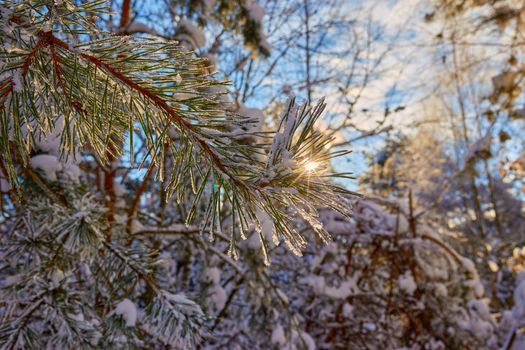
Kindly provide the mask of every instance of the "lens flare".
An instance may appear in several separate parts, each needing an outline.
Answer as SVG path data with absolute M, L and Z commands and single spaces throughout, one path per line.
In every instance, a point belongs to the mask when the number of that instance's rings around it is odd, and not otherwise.
M 317 162 L 312 161 L 305 163 L 305 167 L 306 171 L 311 172 L 315 170 L 319 165 Z

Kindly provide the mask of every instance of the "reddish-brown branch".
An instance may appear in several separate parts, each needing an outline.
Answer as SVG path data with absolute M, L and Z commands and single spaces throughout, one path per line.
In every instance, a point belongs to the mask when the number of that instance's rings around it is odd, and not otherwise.
M 14 82 L 10 81 L 11 84 L 10 85 L 0 96 L 0 100 L 1 99 L 5 97 L 13 91 L 13 83 Z
M 49 45 L 53 36 L 52 32 L 41 32 L 38 34 L 40 38 L 36 45 L 35 46 L 27 56 L 22 66 L 22 75 L 24 78 L 26 74 L 29 67 L 40 50 Z
M 178 123 L 182 128 L 191 133 L 192 138 L 198 143 L 200 148 L 207 154 L 209 155 L 212 161 L 222 172 L 230 177 L 237 185 L 244 186 L 244 184 L 235 178 L 224 165 L 216 153 L 211 148 L 206 141 L 197 136 L 195 126 L 180 116 L 170 104 L 157 94 L 142 86 L 120 72 L 110 65 L 93 56 L 85 53 L 81 53 L 80 56 L 87 61 L 102 69 L 124 84 L 129 88 L 138 92 L 152 101 L 161 109 L 165 111 L 171 119 Z M 71 51 L 68 44 L 57 38 L 51 34 L 51 43 L 60 47 L 65 50 Z
M 137 91 L 151 100 L 161 108 L 167 112 L 172 118 L 189 130 L 194 131 L 193 125 L 179 116 L 167 102 L 156 94 L 143 87 L 128 77 L 117 71 L 115 68 L 95 57 L 85 53 L 81 53 L 80 56 L 91 63 L 111 74 L 111 75 L 119 80 L 131 89 Z M 52 38 L 52 43 L 66 50 L 70 50 L 67 44 L 54 36 Z
M 1 83 L 0 84 L 0 89 L 4 88 L 6 85 L 11 84 L 12 86 L 13 82 L 12 79 L 7 79 Z
M 127 26 L 130 20 L 131 14 L 131 0 L 124 0 L 122 5 L 122 9 L 120 23 L 120 27 L 121 29 Z
M 150 166 L 144 178 L 140 187 L 135 195 L 134 199 L 130 208 L 129 208 L 127 221 L 126 228 L 128 234 L 131 234 L 132 223 L 133 217 L 138 208 L 139 203 L 142 195 L 145 190 L 146 190 L 149 179 L 151 176 L 153 172 L 154 166 Z
M 58 84 L 62 88 L 64 95 L 70 96 L 66 93 L 68 88 L 64 82 L 63 75 L 61 67 L 61 60 L 57 53 L 54 45 L 50 45 L 51 56 L 54 69 Z M 81 115 L 85 115 L 86 111 L 82 103 L 77 100 L 70 99 L 70 103 L 77 112 Z
M 170 104 L 157 94 L 142 86 L 120 72 L 110 65 L 91 55 L 81 52 L 80 57 L 102 69 L 123 83 L 129 88 L 138 92 L 149 99 L 168 114 L 170 118 L 179 124 L 181 128 L 191 133 L 192 138 L 197 142 L 202 150 L 210 157 L 212 162 L 225 174 L 229 176 L 237 185 L 244 186 L 244 184 L 231 175 L 215 152 L 211 148 L 206 141 L 197 136 L 195 128 L 192 124 L 180 116 Z M 25 75 L 36 54 L 43 48 L 49 45 L 55 45 L 67 51 L 73 52 L 67 43 L 54 36 L 52 32 L 39 32 L 40 40 L 27 57 L 22 67 L 23 71 L 23 75 Z M 10 92 L 4 92 L 5 94 Z
M 61 63 L 60 59 L 57 54 L 55 47 L 52 45 L 50 46 L 52 61 L 53 61 L 53 65 L 56 77 L 57 77 L 58 83 L 63 88 L 62 75 L 61 69 L 60 65 Z
M 232 181 L 239 186 L 246 187 L 244 183 L 235 178 L 224 165 L 219 157 L 206 141 L 198 136 L 194 125 L 180 116 L 172 106 L 165 100 L 155 93 L 135 82 L 130 78 L 121 73 L 112 66 L 89 54 L 73 52 L 67 43 L 54 36 L 52 32 L 39 32 L 40 40 L 31 51 L 26 58 L 22 68 L 22 73 L 24 77 L 29 67 L 40 50 L 47 46 L 52 45 L 51 51 L 52 59 L 55 63 L 55 71 L 60 82 L 61 77 L 59 65 L 59 59 L 54 46 L 57 46 L 63 49 L 78 55 L 82 58 L 111 75 L 132 90 L 136 91 L 152 101 L 170 117 L 174 121 L 196 141 L 203 152 L 209 156 L 211 161 L 225 174 L 229 176 Z M 108 172 L 104 186 L 111 198 L 114 196 L 113 186 L 110 187 L 108 183 L 112 176 L 112 172 Z M 13 87 L 12 84 L 0 97 L 4 97 L 12 91 Z M 84 110 L 75 104 L 72 105 L 78 110 Z M 111 214 L 109 219 L 111 220 Z
M 0 99 L 2 99 L 9 95 L 13 90 L 14 86 L 14 81 L 13 83 L 12 79 L 6 79 L 5 81 L 0 84 L 0 90 L 5 88 L 8 84 L 9 85 L 1 95 L 0 93 Z M 0 109 L 3 109 L 4 107 L 3 102 L 1 106 L 0 104 Z
M 54 203 L 57 203 L 65 206 L 67 202 L 66 201 L 65 197 L 48 187 L 47 185 L 36 172 L 32 169 L 28 167 L 24 167 L 23 169 L 24 171 L 35 183 L 49 198 L 53 199 Z
M 40 38 L 38 42 L 28 55 L 26 57 L 22 65 L 22 77 L 23 79 L 26 75 L 29 67 L 40 50 L 49 45 L 52 34 L 51 32 L 40 32 L 39 35 Z M 0 85 L 0 89 L 4 88 L 9 82 L 10 84 L 9 88 L 4 91 L 0 96 L 0 99 L 4 98 L 12 92 L 14 87 L 14 83 L 12 79 L 8 79 Z M 3 108 L 3 105 L 0 107 Z

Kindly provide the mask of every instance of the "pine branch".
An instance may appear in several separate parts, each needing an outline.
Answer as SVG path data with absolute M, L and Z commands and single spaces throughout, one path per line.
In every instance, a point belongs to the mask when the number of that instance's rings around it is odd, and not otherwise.
M 65 198 L 51 190 L 38 174 L 34 172 L 32 168 L 25 167 L 24 172 L 28 174 L 32 180 L 36 183 L 41 190 L 56 203 L 58 203 L 62 205 L 66 205 L 66 201 Z
M 335 174 L 330 174 L 323 165 L 334 157 L 347 154 L 343 152 L 328 153 L 326 149 L 331 140 L 315 130 L 314 125 L 324 111 L 325 105 L 322 101 L 314 107 L 307 105 L 296 106 L 294 98 L 288 101 L 271 145 L 260 142 L 258 133 L 252 133 L 256 140 L 254 145 L 243 144 L 237 137 L 243 136 L 240 126 L 253 121 L 230 115 L 218 102 L 211 101 L 202 89 L 216 84 L 202 71 L 206 63 L 178 50 L 173 44 L 145 38 L 115 37 L 108 34 L 99 40 L 71 45 L 59 37 L 60 33 L 39 29 L 35 41 L 18 42 L 22 51 L 0 51 L 0 58 L 6 61 L 5 72 L 12 75 L 12 83 L 3 83 L 9 96 L 0 101 L 7 108 L 0 109 L 0 131 L 11 136 L 0 140 L 11 178 L 15 180 L 11 148 L 27 163 L 32 146 L 20 129 L 26 125 L 29 134 L 47 131 L 50 117 L 59 111 L 63 116 L 67 135 L 61 147 L 62 153 L 70 152 L 83 143 L 89 143 L 98 159 L 106 163 L 118 158 L 123 152 L 122 147 L 128 134 L 131 140 L 129 147 L 133 151 L 133 134 L 138 123 L 143 134 L 146 151 L 140 166 L 148 162 L 148 174 L 155 166 L 160 179 L 164 182 L 164 160 L 171 157 L 173 166 L 165 189 L 168 196 L 184 197 L 188 183 L 182 180 L 183 175 L 190 174 L 190 185 L 196 194 L 187 222 L 191 224 L 205 188 L 216 182 L 220 187 L 211 191 L 202 229 L 211 231 L 211 238 L 219 228 L 223 197 L 231 204 L 232 218 L 239 225 L 232 225 L 230 255 L 236 256 L 235 242 L 257 218 L 256 212 L 260 210 L 267 214 L 275 230 L 272 238 L 260 233 L 263 252 L 268 259 L 266 240 L 284 238 L 287 245 L 298 255 L 307 242 L 296 228 L 295 217 L 303 217 L 324 241 L 331 239 L 317 218 L 317 207 L 324 206 L 348 215 L 350 203 L 342 194 L 349 192 L 328 182 Z M 113 182 L 110 171 L 105 189 L 109 195 L 107 240 L 110 236 L 115 217 Z M 176 98 L 179 93 L 191 93 L 193 98 Z M 33 90 L 31 82 L 41 88 Z M 181 83 L 176 79 L 182 72 Z
M 8 325 L 9 329 L 18 324 L 14 329 L 14 331 L 10 334 L 8 338 L 2 347 L 2 350 L 13 350 L 17 344 L 19 336 L 28 323 L 31 317 L 41 306 L 44 303 L 43 294 L 40 299 L 25 310 L 25 312 L 15 321 Z M 0 337 L 4 338 L 3 337 L 4 333 L 8 331 L 8 329 L 5 329 L 4 327 L 0 328 Z

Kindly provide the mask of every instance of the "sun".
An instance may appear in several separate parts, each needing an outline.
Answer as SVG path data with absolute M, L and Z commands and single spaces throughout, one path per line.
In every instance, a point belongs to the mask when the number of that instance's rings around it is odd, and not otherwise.
M 311 172 L 318 168 L 319 164 L 317 162 L 313 161 L 310 161 L 306 163 L 305 166 L 306 171 Z

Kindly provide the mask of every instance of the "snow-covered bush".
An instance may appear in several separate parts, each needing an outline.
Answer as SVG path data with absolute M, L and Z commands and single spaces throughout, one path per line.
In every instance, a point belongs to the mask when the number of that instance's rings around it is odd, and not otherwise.
M 458 254 L 437 235 L 431 227 L 421 223 L 417 225 L 400 207 L 382 206 L 370 200 L 360 200 L 354 208 L 351 226 L 344 232 L 338 232 L 334 242 L 320 248 L 305 261 L 303 274 L 296 289 L 284 289 L 301 315 L 305 329 L 313 338 L 319 348 L 329 349 L 348 348 L 391 348 L 424 349 L 486 348 L 497 340 L 494 334 L 496 323 L 483 296 L 483 287 L 472 262 Z
M 212 322 L 212 332 L 205 335 L 205 343 L 208 349 L 219 349 L 225 347 L 225 336 L 231 349 L 243 349 L 249 346 L 259 349 L 360 349 L 364 348 L 445 349 L 465 348 L 496 349 L 507 339 L 510 328 L 493 317 L 488 299 L 484 298 L 483 286 L 472 261 L 460 255 L 437 235 L 432 226 L 414 220 L 396 204 L 382 199 L 364 199 L 356 202 L 350 222 L 330 211 L 323 211 L 320 218 L 333 235 L 335 240 L 327 245 L 316 242 L 313 233 L 309 238 L 309 244 L 302 257 L 293 256 L 289 251 L 271 243 L 271 264 L 269 269 L 262 268 L 263 258 L 254 254 L 261 246 L 255 233 L 239 246 L 240 258 L 238 262 L 225 260 L 219 254 L 210 259 L 211 268 L 203 267 L 201 272 L 205 281 L 213 286 L 220 272 L 221 289 L 225 294 L 218 298 L 225 308 L 214 314 L 221 320 Z M 206 297 L 212 304 L 217 301 L 217 296 L 210 292 Z M 218 247 L 227 248 L 227 242 L 218 241 Z M 265 234 L 272 236 L 271 228 Z

